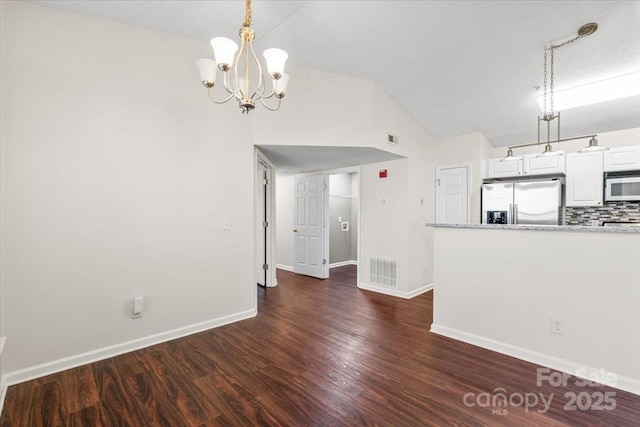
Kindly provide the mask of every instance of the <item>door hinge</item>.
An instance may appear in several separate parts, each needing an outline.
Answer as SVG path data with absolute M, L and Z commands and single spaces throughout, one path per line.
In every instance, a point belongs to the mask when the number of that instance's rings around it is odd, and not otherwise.
M 269 224 L 268 225 L 268 221 L 264 221 L 263 224 L 263 228 L 267 228 Z
M 325 265 L 327 261 L 326 259 L 323 259 L 322 264 Z
M 263 264 L 262 268 L 264 269 L 262 270 L 268 270 L 269 266 L 268 264 Z
M 437 185 L 440 186 L 441 184 L 441 180 L 440 179 L 436 179 Z
M 266 185 L 264 186 L 268 185 L 269 181 L 268 183 L 268 179 L 264 178 L 266 179 L 263 179 L 263 185 Z

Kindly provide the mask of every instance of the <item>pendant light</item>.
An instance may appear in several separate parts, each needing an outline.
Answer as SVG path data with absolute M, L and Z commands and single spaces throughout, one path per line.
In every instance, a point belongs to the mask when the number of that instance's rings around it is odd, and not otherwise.
M 266 49 L 263 54 L 266 62 L 267 72 L 271 79 L 271 89 L 267 91 L 262 67 L 253 48 L 255 33 L 250 27 L 252 21 L 251 0 L 245 0 L 245 19 L 239 31 L 241 41 L 240 50 L 234 41 L 224 37 L 214 37 L 210 43 L 214 51 L 215 60 L 206 58 L 197 59 L 196 63 L 202 83 L 207 88 L 207 94 L 211 101 L 217 104 L 221 104 L 233 99 L 237 100 L 242 113 L 248 114 L 254 107 L 258 100 L 268 109 L 272 111 L 279 109 L 282 99 L 285 95 L 289 80 L 289 76 L 284 73 L 284 67 L 289 55 L 283 50 L 275 48 Z M 229 96 L 221 100 L 215 100 L 210 92 L 216 83 L 216 74 L 218 69 L 223 72 L 223 84 Z M 273 97 L 277 99 L 277 105 L 273 106 L 268 105 L 265 100 Z
M 598 145 L 598 141 L 595 137 L 591 137 L 589 141 L 588 146 L 578 151 L 579 153 L 592 152 L 600 152 L 609 150 L 609 148 Z
M 561 142 L 560 133 L 560 113 L 554 111 L 554 56 L 555 50 L 592 34 L 598 29 L 598 23 L 587 23 L 579 28 L 577 34 L 569 39 L 557 44 L 552 44 L 544 47 L 544 111 L 542 116 L 538 116 L 538 144 L 543 143 L 540 139 L 540 131 L 541 123 L 546 122 L 547 139 L 544 151 L 537 157 L 555 155 L 552 149 L 551 144 L 555 142 Z M 551 131 L 551 123 L 555 121 L 557 131 L 557 139 L 553 142 L 550 137 Z M 597 141 L 593 138 L 594 142 L 594 146 L 597 146 Z M 549 74 L 549 82 L 547 80 Z
M 513 154 L 513 150 L 510 148 L 508 148 L 507 155 L 499 160 L 502 161 L 511 161 L 516 160 L 516 158 Z

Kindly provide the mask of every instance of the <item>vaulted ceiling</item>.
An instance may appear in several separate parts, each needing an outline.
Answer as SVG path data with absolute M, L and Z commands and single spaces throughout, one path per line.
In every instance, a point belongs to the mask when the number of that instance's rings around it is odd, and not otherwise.
M 288 51 L 290 64 L 374 80 L 436 139 L 480 131 L 497 147 L 536 141 L 538 108 L 535 99 L 541 92 L 534 89 L 543 85 L 543 46 L 547 43 L 565 39 L 587 22 L 598 22 L 599 28 L 595 34 L 555 51 L 556 90 L 640 70 L 640 1 L 415 1 L 265 1 L 253 1 L 253 27 L 257 35 L 256 48 L 279 47 Z M 37 4 L 104 18 L 202 40 L 205 46 L 214 35 L 235 38 L 244 17 L 244 1 L 138 1 L 31 1 Z M 562 113 L 562 137 L 640 127 L 640 95 L 620 100 L 568 110 Z M 295 75 L 293 75 L 290 90 L 295 90 Z

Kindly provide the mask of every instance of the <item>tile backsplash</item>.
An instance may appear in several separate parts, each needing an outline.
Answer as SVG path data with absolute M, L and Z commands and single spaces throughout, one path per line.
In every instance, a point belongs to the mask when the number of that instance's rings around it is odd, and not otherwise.
M 640 222 L 640 202 L 632 202 L 605 202 L 602 207 L 565 207 L 565 221 L 566 225 L 576 225 L 591 226 L 593 220 L 597 220 L 601 226 L 603 222 L 615 222 L 619 221 Z

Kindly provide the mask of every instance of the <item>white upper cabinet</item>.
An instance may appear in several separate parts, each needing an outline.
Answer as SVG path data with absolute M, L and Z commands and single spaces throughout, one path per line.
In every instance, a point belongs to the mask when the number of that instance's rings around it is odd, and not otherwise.
M 560 151 L 551 155 L 538 157 L 538 154 L 533 154 L 525 155 L 523 159 L 523 174 L 528 176 L 533 175 L 560 174 L 565 174 L 565 156 L 564 152 Z
M 603 152 L 592 152 L 590 153 L 570 153 L 566 155 L 566 186 L 565 190 L 566 196 L 565 203 L 567 207 L 594 206 L 603 206 Z
M 485 160 L 484 178 L 501 178 L 555 174 L 565 174 L 565 153 L 560 151 L 548 156 L 542 156 L 540 157 L 536 154 L 531 154 L 518 157 L 513 160 L 505 160 L 498 158 Z
M 485 160 L 485 170 L 484 177 L 487 178 L 516 177 L 522 174 L 522 158 L 517 158 L 513 160 L 507 160 L 503 161 L 500 157 L 495 159 L 491 159 Z
M 640 145 L 626 147 L 614 148 L 604 152 L 604 172 L 633 170 L 640 170 Z

